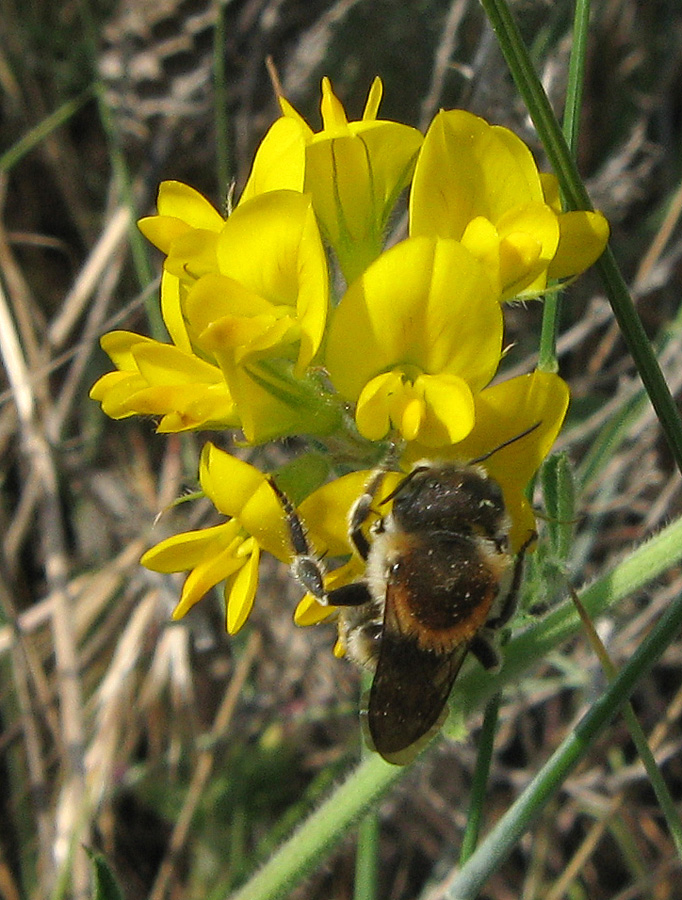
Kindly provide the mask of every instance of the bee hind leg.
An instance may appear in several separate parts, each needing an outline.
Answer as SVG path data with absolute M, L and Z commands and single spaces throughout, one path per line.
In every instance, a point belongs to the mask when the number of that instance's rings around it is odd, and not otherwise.
M 500 669 L 502 660 L 501 654 L 497 643 L 498 635 L 496 629 L 489 629 L 484 627 L 472 640 L 469 646 L 469 650 L 487 671 L 493 673 Z
M 522 581 L 525 553 L 529 546 L 533 544 L 537 538 L 537 532 L 533 532 L 521 547 L 516 558 L 511 583 L 503 602 L 497 613 L 486 622 L 486 628 L 494 632 L 506 626 L 514 616 L 518 608 L 520 590 Z
M 517 611 L 523 572 L 523 565 L 525 553 L 528 548 L 537 538 L 537 534 L 533 532 L 521 547 L 517 555 L 510 586 L 499 610 L 472 639 L 469 649 L 487 671 L 494 672 L 500 669 L 502 660 L 501 653 L 498 645 L 499 633 L 511 620 Z

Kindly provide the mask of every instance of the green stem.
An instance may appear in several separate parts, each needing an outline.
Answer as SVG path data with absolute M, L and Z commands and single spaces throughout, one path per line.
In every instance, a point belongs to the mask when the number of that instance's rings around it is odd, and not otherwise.
M 571 154 L 575 158 L 577 149 L 585 65 L 590 6 L 590 0 L 577 0 L 573 27 L 573 40 L 570 58 L 563 126 L 563 132 Z M 556 344 L 562 301 L 562 292 L 558 290 L 548 292 L 544 299 L 538 363 L 538 371 L 553 373 L 559 372 L 556 351 Z
M 556 351 L 556 345 L 561 304 L 561 291 L 553 290 L 545 295 L 543 302 L 543 311 L 537 368 L 541 372 L 556 374 L 559 368 Z
M 348 778 L 306 821 L 303 825 L 270 859 L 243 888 L 234 895 L 233 900 L 264 900 L 285 896 L 294 884 L 320 864 L 326 853 L 345 833 L 349 826 L 374 805 L 393 783 L 399 779 L 405 770 L 387 763 L 376 754 L 361 763 Z
M 474 852 L 478 842 L 486 793 L 494 747 L 494 740 L 497 729 L 498 718 L 502 695 L 498 692 L 491 699 L 486 706 L 483 723 L 479 739 L 478 754 L 472 784 L 470 806 L 460 852 L 460 865 L 464 865 Z
M 645 734 L 636 715 L 631 703 L 627 702 L 624 707 L 623 712 L 632 739 L 645 768 L 673 838 L 678 854 L 682 856 L 682 822 L 649 745 Z M 576 592 L 571 590 L 572 598 L 582 622 L 589 641 L 600 661 L 607 678 L 612 682 L 617 676 L 617 671 L 593 623 Z
M 358 828 L 355 876 L 354 900 L 375 900 L 377 895 L 379 854 L 378 856 L 380 824 L 378 813 L 374 810 L 370 810 L 361 821 Z
M 557 175 L 568 209 L 592 209 L 589 197 L 581 180 L 571 152 L 532 64 L 516 23 L 505 0 L 480 0 L 494 30 L 520 93 L 525 101 L 551 164 Z M 678 467 L 682 472 L 682 426 L 675 402 L 669 390 L 628 291 L 611 251 L 607 249 L 595 265 L 603 281 L 608 299 L 651 402 L 658 416 Z
M 0 155 L 0 173 L 7 173 L 28 153 L 37 146 L 51 133 L 65 123 L 72 117 L 92 98 L 95 88 L 91 85 L 77 97 L 69 100 L 60 105 L 57 109 L 24 134 L 20 139 Z
M 682 822 L 677 808 L 648 743 L 646 736 L 631 704 L 627 703 L 623 711 L 629 731 L 646 771 L 671 834 L 679 858 L 682 859 Z
M 572 155 L 575 159 L 577 151 L 582 101 L 590 11 L 590 0 L 577 0 L 573 25 L 573 38 L 569 64 L 563 126 L 563 132 Z
M 596 739 L 624 705 L 640 679 L 645 676 L 682 627 L 682 599 L 678 599 L 665 613 L 606 691 L 564 741 L 514 804 L 500 820 L 455 878 L 450 882 L 445 896 L 451 900 L 474 900 L 490 875 L 498 868 L 547 803 L 560 789 L 566 778 L 584 756 Z

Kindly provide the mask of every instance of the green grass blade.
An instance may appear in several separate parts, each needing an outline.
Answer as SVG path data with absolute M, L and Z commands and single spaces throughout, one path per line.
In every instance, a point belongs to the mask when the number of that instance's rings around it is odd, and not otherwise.
M 641 678 L 645 676 L 682 627 L 682 599 L 678 599 L 666 612 L 610 686 L 561 745 L 519 798 L 501 819 L 460 872 L 449 884 L 446 896 L 450 900 L 474 900 L 490 875 L 498 868 L 547 803 L 560 789 L 566 778 L 623 706 Z
M 564 136 L 533 66 L 515 21 L 505 0 L 481 0 L 520 92 L 527 106 L 559 181 L 568 209 L 592 209 L 591 204 Z M 608 247 L 595 265 L 605 286 L 606 293 L 624 338 L 665 434 L 679 470 L 682 471 L 682 424 L 676 406 L 612 253 Z

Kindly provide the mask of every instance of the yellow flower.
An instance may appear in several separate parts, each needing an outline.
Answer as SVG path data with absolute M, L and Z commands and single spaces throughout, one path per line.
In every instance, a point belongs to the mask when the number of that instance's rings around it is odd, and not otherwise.
M 115 331 L 104 335 L 101 340 L 102 347 L 118 370 L 105 374 L 92 387 L 89 397 L 100 402 L 104 413 L 116 420 L 137 414 L 162 417 L 156 429 L 160 432 L 174 432 L 200 428 L 236 427 L 240 424 L 235 407 L 220 369 L 173 345 L 165 344 L 126 331 Z
M 520 295 L 536 295 L 545 289 L 548 277 L 575 275 L 587 268 L 602 252 L 608 238 L 608 224 L 600 213 L 562 214 L 557 194 L 546 199 L 545 190 L 551 191 L 552 181 L 543 182 L 529 149 L 519 138 L 506 128 L 492 125 L 462 109 L 438 112 L 428 131 L 417 161 L 410 198 L 410 234 L 449 237 L 460 241 L 485 264 L 504 301 Z
M 163 318 L 175 346 L 157 345 L 152 366 L 146 339 L 130 336 L 124 348 L 120 338 L 106 341 L 105 350 L 114 350 L 119 373 L 110 373 L 95 386 L 93 397 L 104 401 L 105 412 L 116 417 L 148 412 L 164 415 L 160 430 L 181 430 L 186 428 L 242 426 L 247 440 L 254 443 L 298 433 L 327 433 L 339 425 L 340 409 L 306 372 L 321 347 L 328 311 L 329 280 L 325 253 L 309 196 L 290 190 L 272 191 L 242 203 L 226 221 L 197 191 L 177 182 L 163 182 L 159 192 L 159 215 L 141 220 L 140 228 L 167 256 L 162 277 L 161 302 Z
M 474 426 L 474 394 L 485 386 L 495 374 L 501 356 L 503 325 L 498 298 L 481 264 L 457 241 L 423 237 L 408 239 L 382 254 L 346 292 L 331 320 L 326 350 L 326 365 L 335 387 L 347 400 L 357 401 L 356 420 L 360 434 L 373 441 L 383 438 L 393 426 L 407 440 L 418 440 L 432 448 L 462 440 Z
M 380 254 L 388 218 L 401 192 L 409 183 L 422 136 L 415 128 L 393 121 L 376 119 L 383 89 L 379 78 L 373 82 L 361 120 L 349 122 L 343 106 L 333 92 L 329 79 L 324 78 L 322 84 L 322 131 L 315 133 L 285 99 L 279 99 L 284 118 L 275 122 L 260 146 L 242 201 L 266 190 L 285 187 L 309 193 L 324 236 L 334 249 L 347 282 L 352 281 Z
M 217 271 L 201 277 L 188 292 L 183 308 L 188 327 L 199 347 L 219 356 L 228 352 L 235 364 L 271 356 L 290 356 L 292 347 L 296 347 L 295 372 L 299 378 L 313 359 L 321 344 L 327 318 L 329 282 L 325 255 L 309 197 L 295 192 L 282 190 L 260 195 L 236 209 L 221 229 L 215 248 Z
M 183 282 L 191 283 L 204 273 L 218 270 L 215 249 L 218 235 L 225 224 L 225 220 L 205 197 L 189 186 L 177 181 L 165 181 L 160 184 L 157 201 L 158 215 L 139 219 L 138 226 L 146 238 L 166 254 L 165 269 Z
M 601 212 L 585 211 L 576 211 L 562 212 L 559 185 L 556 176 L 550 173 L 541 173 L 540 176 L 546 203 L 557 213 L 560 230 L 559 246 L 547 270 L 548 277 L 556 279 L 566 279 L 579 274 L 595 262 L 603 252 L 609 237 L 609 224 Z
M 210 590 L 220 582 L 225 581 L 226 620 L 227 630 L 232 635 L 242 627 L 251 611 L 258 586 L 258 572 L 261 550 L 266 550 L 281 560 L 288 560 L 290 556 L 286 526 L 280 504 L 265 475 L 255 468 L 208 443 L 203 449 L 200 464 L 200 482 L 204 491 L 220 512 L 229 517 L 228 521 L 213 527 L 175 535 L 161 542 L 143 555 L 141 563 L 151 570 L 164 573 L 189 571 L 179 602 L 173 614 L 173 619 L 179 619 Z
M 219 366 L 237 410 L 247 440 L 254 443 L 296 433 L 325 433 L 338 425 L 340 411 L 306 373 L 319 350 L 325 330 L 329 301 L 329 279 L 325 255 L 309 196 L 284 189 L 259 195 L 238 207 L 223 226 L 215 243 L 216 271 L 204 274 L 178 299 L 182 322 L 194 351 Z

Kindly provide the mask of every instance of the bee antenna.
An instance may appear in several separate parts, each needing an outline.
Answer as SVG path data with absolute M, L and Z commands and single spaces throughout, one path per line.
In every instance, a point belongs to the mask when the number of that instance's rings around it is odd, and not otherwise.
M 474 465 L 483 462 L 499 451 L 505 448 L 528 435 L 540 427 L 542 423 L 539 421 L 534 424 L 525 430 L 511 438 L 503 442 L 491 450 L 470 461 L 469 465 Z
M 430 468 L 428 465 L 418 465 L 402 478 L 396 486 L 385 498 L 380 501 L 380 505 L 386 504 L 393 500 L 414 477 L 420 473 Z

